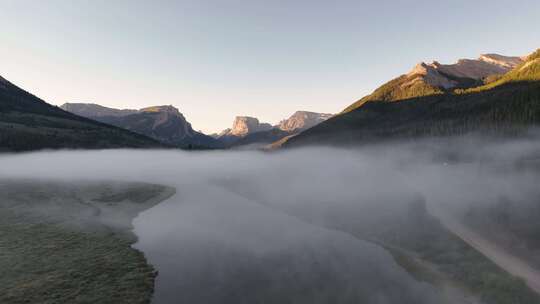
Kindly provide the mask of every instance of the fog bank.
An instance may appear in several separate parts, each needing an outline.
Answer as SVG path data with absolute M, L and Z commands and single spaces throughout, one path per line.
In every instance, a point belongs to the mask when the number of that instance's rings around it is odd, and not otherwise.
M 540 140 L 521 140 L 498 142 L 470 138 L 450 141 L 427 141 L 378 145 L 352 150 L 313 148 L 271 153 L 240 151 L 197 152 L 124 150 L 43 152 L 0 156 L 0 178 L 30 178 L 72 180 L 116 180 L 154 183 L 175 187 L 178 193 L 168 200 L 142 213 L 134 222 L 139 241 L 136 245 L 159 271 L 155 294 L 155 303 L 257 303 L 264 299 L 269 303 L 460 303 L 459 297 L 446 296 L 429 283 L 418 281 L 397 264 L 387 251 L 369 240 L 393 234 L 390 228 L 404 217 L 413 218 L 422 212 L 424 203 L 430 208 L 442 208 L 445 212 L 462 214 L 473 204 L 489 204 L 502 198 L 518 202 L 525 202 L 538 198 Z

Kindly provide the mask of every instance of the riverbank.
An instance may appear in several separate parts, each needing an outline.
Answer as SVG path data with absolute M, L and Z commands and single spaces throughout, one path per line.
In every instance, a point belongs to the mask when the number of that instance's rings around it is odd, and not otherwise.
M 103 182 L 98 183 L 85 181 L 80 182 L 21 180 L 0 180 L 0 270 L 0 303 L 149 303 L 153 292 L 155 272 L 142 253 L 131 246 L 136 240 L 131 223 L 134 217 L 141 212 L 172 196 L 175 192 L 174 188 L 157 185 L 141 183 Z

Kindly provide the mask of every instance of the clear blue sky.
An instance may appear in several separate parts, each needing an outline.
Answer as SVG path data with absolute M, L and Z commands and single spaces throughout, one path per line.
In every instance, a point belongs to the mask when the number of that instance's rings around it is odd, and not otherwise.
M 187 1 L 85 0 L 0 0 L 0 75 L 54 104 L 69 102 L 92 102 L 118 108 L 136 108 L 160 104 L 173 104 L 181 110 L 196 129 L 212 132 L 229 127 L 235 115 L 250 115 L 273 124 L 297 110 L 337 112 L 391 78 L 406 72 L 419 61 L 452 62 L 459 58 L 477 57 L 480 53 L 493 52 L 509 55 L 524 55 L 540 47 L 540 1 L 536 0 L 391 0 L 322 1 L 314 0 L 229 0 L 225 1 L 193 0 Z

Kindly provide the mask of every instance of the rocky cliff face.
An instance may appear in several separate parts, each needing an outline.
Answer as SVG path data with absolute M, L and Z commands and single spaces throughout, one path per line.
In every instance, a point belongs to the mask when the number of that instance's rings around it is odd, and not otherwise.
M 231 130 L 230 134 L 237 136 L 244 136 L 249 134 L 268 130 L 272 128 L 271 124 L 265 123 L 260 123 L 257 118 L 243 116 L 236 117 Z
M 169 142 L 179 142 L 187 138 L 194 136 L 196 132 L 193 129 L 191 125 L 177 108 L 170 106 L 155 106 L 151 107 L 145 108 L 139 110 L 138 114 L 130 118 L 146 119 L 150 118 L 150 124 L 146 121 L 136 122 L 137 123 L 142 123 L 143 127 L 151 131 L 154 137 L 160 137 Z M 136 127 L 128 124 L 126 128 L 132 128 Z M 144 132 L 148 130 L 140 130 Z
M 453 64 L 442 64 L 436 61 L 429 63 L 422 62 L 416 65 L 411 71 L 392 80 L 377 89 L 371 94 L 362 98 L 345 109 L 344 113 L 352 111 L 362 106 L 368 102 L 390 102 L 431 95 L 442 94 L 455 89 L 466 89 L 479 86 L 491 80 L 496 77 L 506 74 L 515 67 L 523 62 L 524 58 L 504 56 L 496 54 L 483 54 L 477 59 L 461 59 L 457 62 Z
M 273 127 L 267 123 L 260 123 L 258 119 L 253 117 L 243 116 L 237 116 L 234 121 L 232 128 L 226 129 L 219 134 L 217 138 L 228 137 L 243 137 L 253 133 L 270 130 Z
M 222 146 L 220 142 L 209 136 L 203 134 L 194 130 L 191 125 L 177 108 L 169 105 L 163 106 L 156 106 L 145 108 L 138 110 L 121 110 L 99 106 L 94 104 L 64 104 L 62 108 L 75 114 L 109 124 L 148 136 L 168 144 L 181 147 L 200 147 L 217 148 Z
M 279 140 L 290 135 L 299 133 L 316 125 L 331 117 L 331 114 L 318 113 L 305 111 L 297 111 L 287 119 L 283 120 L 276 126 L 272 126 L 266 123 L 259 123 L 258 119 L 250 117 L 236 117 L 232 129 L 226 129 L 215 137 L 229 147 L 241 147 L 260 148 Z
M 332 116 L 332 114 L 319 113 L 304 111 L 296 111 L 292 116 L 287 119 L 281 121 L 278 126 L 279 129 L 290 132 L 308 129 L 324 121 Z
M 469 79 L 479 81 L 489 76 L 505 74 L 524 61 L 519 57 L 511 57 L 494 54 L 483 54 L 477 59 L 460 59 L 456 64 L 441 64 L 436 61 L 430 64 L 422 63 L 418 64 L 406 75 L 410 78 L 409 83 L 404 84 L 405 87 L 411 82 L 418 81 L 424 81 L 431 86 L 449 89 L 463 85 L 463 80 Z
M 497 54 L 483 54 L 479 57 L 479 61 L 480 60 L 494 64 L 511 69 L 515 68 L 516 67 L 520 64 L 527 59 L 527 56 L 521 57 L 515 57 L 505 56 Z

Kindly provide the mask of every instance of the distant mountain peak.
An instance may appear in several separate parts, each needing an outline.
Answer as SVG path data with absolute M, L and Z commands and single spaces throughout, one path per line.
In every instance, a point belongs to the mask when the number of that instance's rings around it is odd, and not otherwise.
M 465 79 L 480 80 L 492 75 L 503 75 L 523 62 L 520 57 L 512 57 L 495 54 L 483 54 L 477 59 L 459 59 L 455 64 L 442 64 L 438 61 L 434 61 L 429 64 L 422 62 L 417 65 L 406 75 L 410 77 L 417 75 L 422 76 L 426 83 L 435 87 L 440 87 L 446 89 L 454 88 L 459 85 L 459 79 Z
M 138 110 L 132 109 L 116 109 L 103 106 L 93 103 L 65 103 L 59 107 L 64 110 L 73 113 L 77 115 L 93 119 L 100 117 L 111 116 L 118 117 L 133 114 L 138 112 Z
M 441 87 L 447 89 L 451 88 L 456 86 L 457 82 L 449 79 L 441 74 L 439 71 L 441 64 L 435 61 L 433 63 L 429 64 L 422 62 L 416 65 L 407 75 L 409 80 L 401 85 L 401 87 L 408 87 L 419 81 L 425 81 L 426 83 L 435 87 Z
M 228 147 L 241 147 L 251 149 L 260 148 L 289 136 L 302 132 L 324 121 L 332 116 L 332 114 L 319 113 L 307 111 L 296 111 L 288 118 L 281 121 L 278 125 L 272 126 L 266 123 L 260 123 L 257 118 L 246 116 L 237 116 L 232 129 L 227 129 L 215 137 L 220 140 Z
M 297 111 L 287 119 L 283 120 L 279 123 L 278 128 L 282 130 L 291 132 L 297 130 L 304 130 L 312 127 L 326 120 L 332 116 L 332 114 L 320 113 L 305 111 Z
M 171 105 L 162 105 L 160 106 L 154 106 L 143 108 L 138 111 L 143 112 L 162 112 L 179 115 L 182 115 L 179 110 L 179 109 Z
M 478 60 L 498 65 L 507 68 L 512 69 L 516 67 L 520 64 L 525 60 L 525 57 L 514 57 L 501 55 L 492 53 L 492 54 L 481 54 Z
M 60 106 L 63 110 L 73 113 L 77 115 L 95 119 L 96 118 L 110 116 L 119 117 L 139 113 L 164 113 L 171 114 L 176 116 L 183 117 L 182 113 L 175 107 L 171 105 L 166 105 L 154 106 L 143 108 L 139 110 L 131 109 L 118 109 L 102 106 L 98 104 L 92 103 L 66 103 Z
M 72 113 L 78 115 L 93 119 L 151 137 L 165 143 L 176 146 L 185 147 L 220 147 L 220 143 L 212 138 L 194 130 L 191 125 L 177 108 L 171 105 L 164 105 L 147 107 L 139 110 L 122 110 L 104 107 L 99 105 L 93 104 L 70 103 L 62 105 L 63 109 Z
M 331 123 L 323 123 L 297 135 L 289 137 L 276 145 L 282 144 L 286 147 L 306 145 L 337 144 L 351 145 L 390 139 L 462 136 L 469 133 L 508 136 L 515 136 L 521 132 L 527 134 L 530 127 L 538 125 L 540 78 L 540 49 L 525 57 L 512 57 L 495 54 L 483 54 L 477 59 L 461 59 L 453 64 L 442 64 L 436 61 L 430 63 L 420 62 L 408 73 L 388 81 L 373 92 L 347 107 L 343 112 L 333 117 Z
M 269 123 L 260 123 L 258 119 L 254 117 L 246 116 L 236 116 L 232 127 L 230 131 L 227 135 L 230 135 L 242 137 L 252 133 L 269 130 L 273 127 Z
M 343 112 L 348 112 L 356 109 L 368 102 L 390 102 L 419 97 L 438 94 L 443 94 L 449 90 L 473 88 L 483 84 L 485 80 L 493 76 L 499 76 L 504 75 L 523 63 L 523 58 L 506 56 L 490 53 L 492 54 L 483 54 L 477 59 L 459 59 L 456 63 L 450 64 L 442 64 L 436 60 L 431 63 L 420 62 L 409 72 L 390 81 L 378 88 L 371 94 L 364 97 L 347 107 Z
M 151 138 L 101 123 L 69 113 L 47 103 L 43 100 L 0 77 L 0 123 L 0 150 L 17 151 L 48 149 L 113 148 L 140 147 L 155 148 L 164 146 Z
M 533 82 L 540 81 L 540 49 L 535 52 L 525 57 L 527 59 L 524 61 L 509 72 L 499 77 L 493 81 L 486 83 L 482 86 L 470 88 L 464 92 L 479 92 L 487 90 L 506 84 L 510 83 L 525 82 Z
M 467 79 L 479 81 L 489 76 L 505 74 L 523 62 L 520 57 L 513 57 L 496 54 L 483 54 L 477 59 L 459 59 L 456 63 L 450 64 L 442 64 L 438 61 L 434 61 L 429 64 L 422 62 L 416 65 L 406 76 L 410 78 L 402 87 L 406 87 L 416 81 L 423 81 L 429 85 L 437 88 L 450 89 L 458 87 L 461 79 Z

